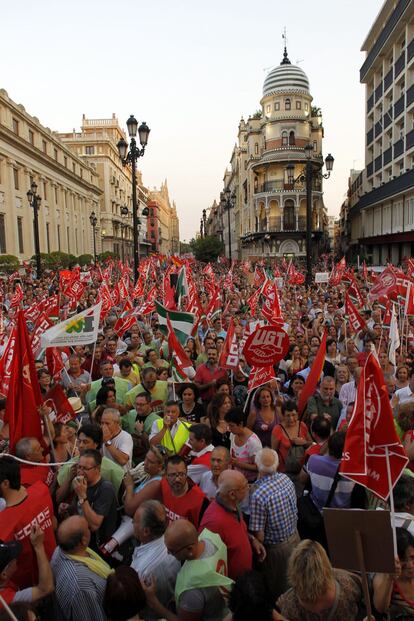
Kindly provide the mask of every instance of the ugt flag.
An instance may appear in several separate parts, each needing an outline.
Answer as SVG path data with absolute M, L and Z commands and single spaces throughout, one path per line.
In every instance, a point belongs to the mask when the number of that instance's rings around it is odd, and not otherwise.
M 74 346 L 90 344 L 95 342 L 97 338 L 102 301 L 96 305 L 52 327 L 44 332 L 41 337 L 41 344 L 42 348 L 51 347 Z
M 386 501 L 390 493 L 408 462 L 405 451 L 398 437 L 394 424 L 392 411 L 382 371 L 375 356 L 370 354 L 362 371 L 361 377 L 358 385 L 357 398 L 353 414 L 346 435 L 345 443 L 340 470 L 341 474 L 369 489 L 381 498 Z M 387 450 L 390 467 L 391 482 L 388 481 L 387 466 Z

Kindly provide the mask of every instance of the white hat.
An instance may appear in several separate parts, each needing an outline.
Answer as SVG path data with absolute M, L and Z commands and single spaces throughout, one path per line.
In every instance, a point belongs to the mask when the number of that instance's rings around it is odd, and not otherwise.
M 75 413 L 78 413 L 84 410 L 84 407 L 79 397 L 69 397 L 68 400 L 71 406 Z

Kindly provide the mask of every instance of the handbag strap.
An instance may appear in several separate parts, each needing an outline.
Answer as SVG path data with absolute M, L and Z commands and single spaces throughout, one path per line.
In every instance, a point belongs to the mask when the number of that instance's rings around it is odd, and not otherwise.
M 340 476 L 339 469 L 339 465 L 338 468 L 336 472 L 329 492 L 327 500 L 324 506 L 325 507 L 329 507 L 331 503 L 339 481 Z
M 327 621 L 333 621 L 335 615 L 338 607 L 340 592 L 340 585 L 335 579 L 335 599 L 328 616 L 326 620 Z
M 291 445 L 292 447 L 293 445 L 293 444 L 292 440 L 286 430 L 282 424 L 280 424 L 280 426 L 288 439 Z M 298 436 L 300 432 L 300 422 L 298 422 Z

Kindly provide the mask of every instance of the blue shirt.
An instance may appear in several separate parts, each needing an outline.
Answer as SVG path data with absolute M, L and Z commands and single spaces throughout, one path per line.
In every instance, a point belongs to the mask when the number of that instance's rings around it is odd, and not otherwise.
M 314 503 L 321 511 L 326 504 L 333 481 L 339 465 L 339 460 L 329 455 L 311 455 L 307 463 L 305 468 L 310 476 L 312 488 L 311 497 Z M 351 504 L 351 495 L 355 482 L 340 476 L 336 489 L 329 507 L 338 508 L 350 508 Z
M 259 479 L 253 487 L 253 491 L 250 500 L 250 513 L 249 530 L 254 532 L 263 531 L 265 532 L 264 544 L 276 544 L 285 541 L 295 533 L 297 524 L 297 504 L 294 484 L 287 476 L 281 473 L 266 475 Z

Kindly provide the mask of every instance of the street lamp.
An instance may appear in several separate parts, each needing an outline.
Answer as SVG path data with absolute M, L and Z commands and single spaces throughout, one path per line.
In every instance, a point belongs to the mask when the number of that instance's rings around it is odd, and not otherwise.
M 35 245 L 36 267 L 36 271 L 37 279 L 41 278 L 41 265 L 40 248 L 39 233 L 38 212 L 41 202 L 41 197 L 37 193 L 37 184 L 33 181 L 30 188 L 27 193 L 27 196 L 29 204 L 33 209 L 34 217 L 34 241 Z
M 230 189 L 231 188 L 227 188 L 220 194 L 220 199 L 221 205 L 223 210 L 227 210 L 228 224 L 228 232 L 229 254 L 229 259 L 231 264 L 232 258 L 232 253 L 231 246 L 232 242 L 231 237 L 230 209 L 234 207 L 236 200 L 236 194 L 233 190 L 233 194 Z
M 94 262 L 96 266 L 96 227 L 98 220 L 94 211 L 92 211 L 89 217 L 89 220 L 91 225 L 93 229 L 93 242 L 94 258 Z
M 121 222 L 121 233 L 122 255 L 122 261 L 126 260 L 125 259 L 125 239 L 128 228 L 128 221 L 124 222 Z M 128 220 L 129 212 L 128 207 L 126 206 L 122 206 L 120 210 L 122 216 L 126 218 L 126 220 Z
M 128 144 L 122 137 L 117 144 L 119 155 L 123 165 L 131 164 L 132 176 L 132 205 L 133 227 L 133 243 L 134 265 L 134 282 L 138 280 L 139 258 L 138 219 L 138 211 L 136 187 L 136 163 L 139 158 L 143 156 L 147 145 L 150 130 L 144 121 L 138 128 L 138 122 L 132 114 L 126 122 L 130 139 L 129 152 L 128 149 Z M 137 131 L 141 148 L 138 147 L 136 139 Z M 147 210 L 148 215 L 148 210 L 146 207 L 143 211 Z
M 289 163 L 286 167 L 288 184 L 293 186 L 299 181 L 306 180 L 306 285 L 309 286 L 312 284 L 312 250 L 311 246 L 312 242 L 312 191 L 314 178 L 323 178 L 328 179 L 333 168 L 334 158 L 330 153 L 325 159 L 325 164 L 327 173 L 323 174 L 321 170 L 323 163 L 316 163 L 312 161 L 313 152 L 314 150 L 312 144 L 307 144 L 304 148 L 306 163 L 305 168 L 295 180 L 294 175 L 295 167 L 293 163 Z

